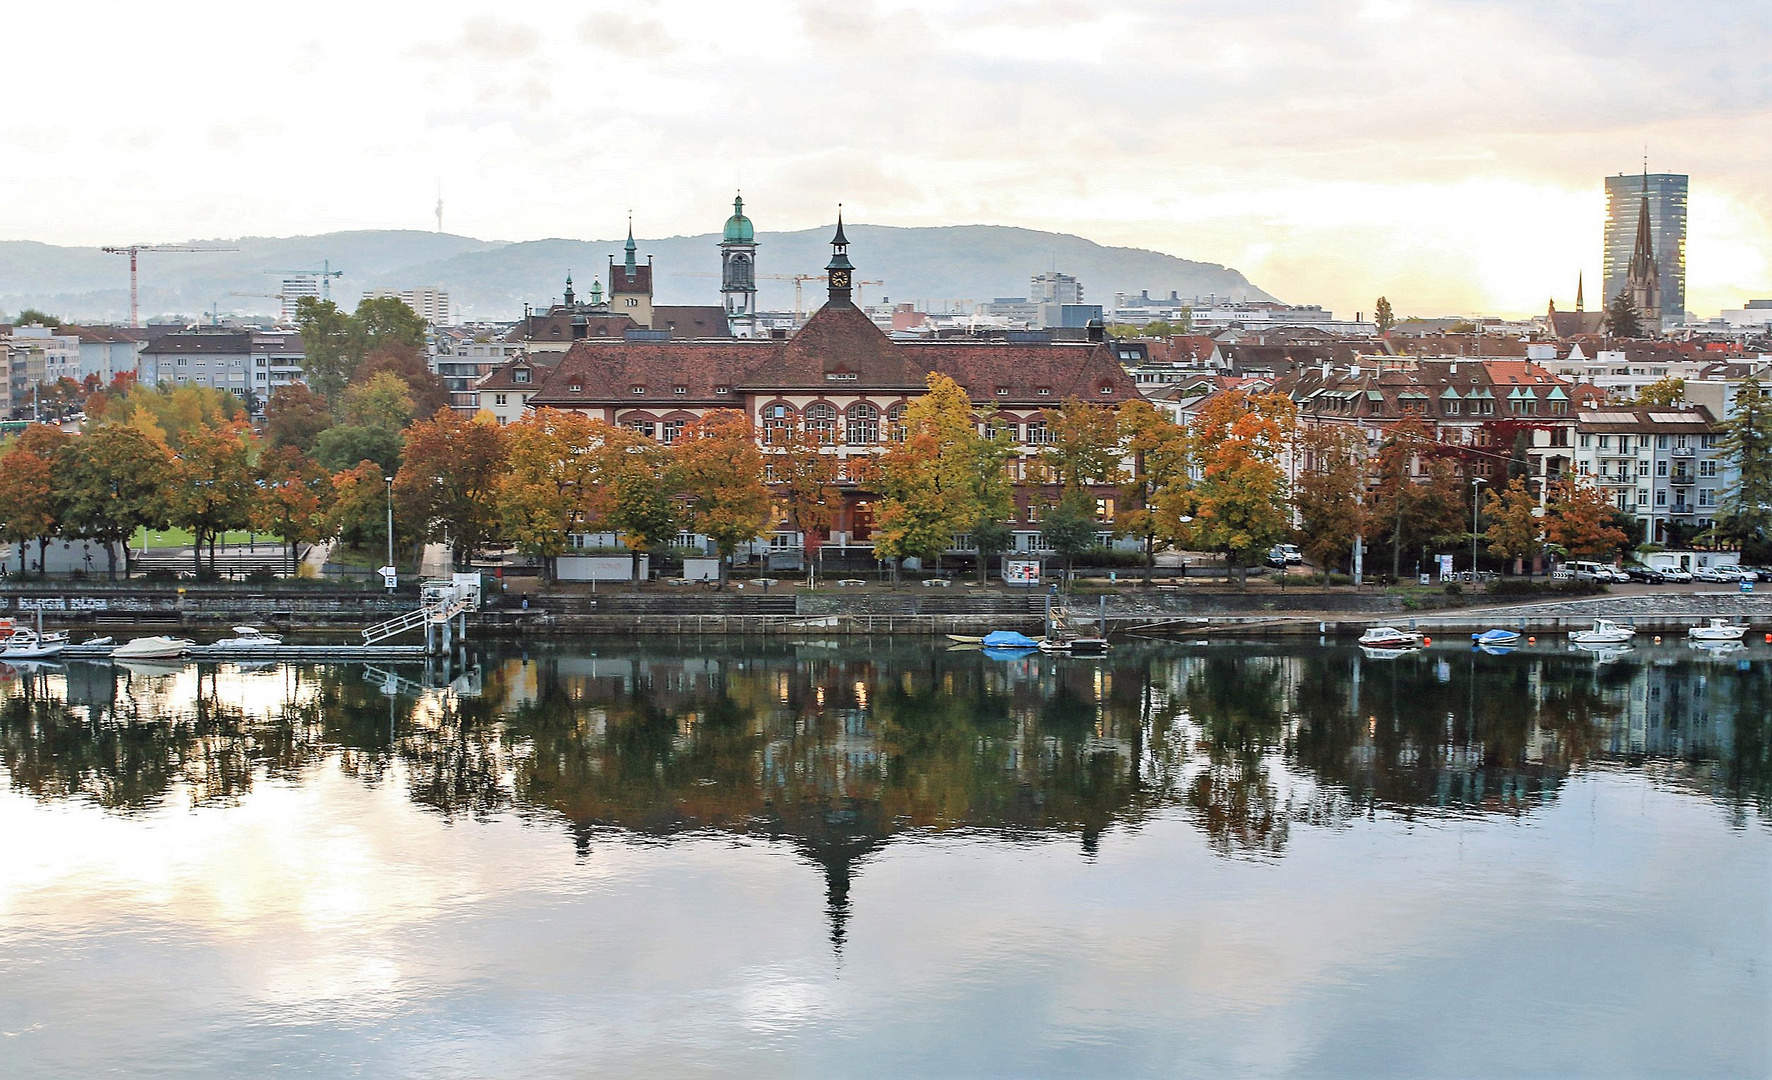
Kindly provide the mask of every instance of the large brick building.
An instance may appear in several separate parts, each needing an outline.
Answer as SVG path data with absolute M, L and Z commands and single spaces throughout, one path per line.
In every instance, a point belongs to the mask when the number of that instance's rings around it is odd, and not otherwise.
M 762 436 L 771 427 L 796 423 L 833 434 L 830 452 L 846 460 L 877 454 L 893 437 L 907 403 L 925 393 L 929 374 L 939 372 L 960 383 L 989 425 L 1013 432 L 1024 455 L 1014 466 L 1018 480 L 1030 479 L 1025 462 L 1049 443 L 1044 412 L 1074 398 L 1112 407 L 1139 396 L 1137 386 L 1105 342 L 1056 342 L 1032 333 L 1014 341 L 897 342 L 890 338 L 853 303 L 846 240 L 840 222 L 832 243 L 828 302 L 789 338 L 685 340 L 583 339 L 574 343 L 552 370 L 538 369 L 528 375 L 538 383 L 525 408 L 571 410 L 635 429 L 668 444 L 690 422 L 714 410 L 743 411 Z M 846 479 L 844 504 L 831 529 L 830 543 L 838 548 L 871 546 L 877 495 Z M 1032 482 L 1017 484 L 1016 549 L 1039 549 L 1039 515 L 1053 494 Z M 1112 493 L 1102 492 L 1099 502 L 1104 535 L 1111 530 Z M 783 530 L 775 539 L 778 546 L 792 546 L 796 538 Z

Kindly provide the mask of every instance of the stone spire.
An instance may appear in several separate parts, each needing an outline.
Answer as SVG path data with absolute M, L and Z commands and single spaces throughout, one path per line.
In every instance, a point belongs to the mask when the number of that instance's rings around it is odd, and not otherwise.
M 1651 333 L 1660 329 L 1661 321 L 1659 270 L 1654 254 L 1651 214 L 1647 190 L 1646 172 L 1633 254 L 1628 266 L 1626 291 L 1645 332 Z

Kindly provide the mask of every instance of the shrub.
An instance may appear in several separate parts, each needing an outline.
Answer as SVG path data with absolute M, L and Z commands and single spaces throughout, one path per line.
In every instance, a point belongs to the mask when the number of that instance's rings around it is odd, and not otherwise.
M 1447 596 L 1456 597 L 1462 595 L 1463 591 L 1461 583 L 1457 582 L 1450 582 L 1444 585 L 1444 591 Z
M 1493 581 L 1488 585 L 1487 594 L 1493 597 L 1535 596 L 1540 595 L 1583 596 L 1603 594 L 1608 591 L 1603 583 L 1582 580 L 1540 581 L 1524 578 L 1505 578 Z

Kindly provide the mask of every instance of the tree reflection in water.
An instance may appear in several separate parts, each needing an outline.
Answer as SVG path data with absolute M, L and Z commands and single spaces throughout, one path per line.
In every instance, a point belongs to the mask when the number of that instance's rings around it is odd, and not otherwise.
M 402 783 L 412 803 L 449 817 L 481 818 L 514 811 L 562 821 L 585 853 L 601 833 L 660 838 L 707 830 L 786 843 L 825 872 L 834 943 L 841 945 L 851 874 L 875 851 L 899 835 L 969 831 L 1016 843 L 1071 837 L 1091 856 L 1106 834 L 1172 810 L 1199 826 L 1213 851 L 1228 856 L 1280 857 L 1295 823 L 1345 828 L 1367 814 L 1525 814 L 1555 796 L 1570 773 L 1601 759 L 1647 770 L 1658 781 L 1711 797 L 1739 823 L 1772 815 L 1772 693 L 1764 660 L 1743 669 L 1674 650 L 1615 665 L 1555 651 L 1496 656 L 1442 650 L 1386 662 L 1319 645 L 1126 645 L 1099 662 L 1039 656 L 1008 662 L 906 642 L 820 646 L 673 640 L 586 655 L 562 649 L 485 658 L 479 683 L 434 691 L 363 667 L 185 668 L 158 674 L 80 664 L 15 677 L 0 710 L 0 758 L 12 787 L 44 799 L 83 798 L 115 812 L 237 801 L 268 778 L 297 782 L 316 768 L 337 768 L 367 784 Z

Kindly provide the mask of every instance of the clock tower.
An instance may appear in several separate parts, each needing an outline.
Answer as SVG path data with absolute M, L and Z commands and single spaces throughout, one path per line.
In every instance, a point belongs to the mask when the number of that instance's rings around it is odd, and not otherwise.
M 852 277 L 854 268 L 847 255 L 848 242 L 843 227 L 840 203 L 835 235 L 831 239 L 832 256 L 827 266 L 828 296 L 827 305 L 852 305 Z
M 733 213 L 726 224 L 720 246 L 722 261 L 722 294 L 730 331 L 736 337 L 754 337 L 757 332 L 757 292 L 755 262 L 757 245 L 751 220 L 744 213 L 742 197 L 735 197 Z

